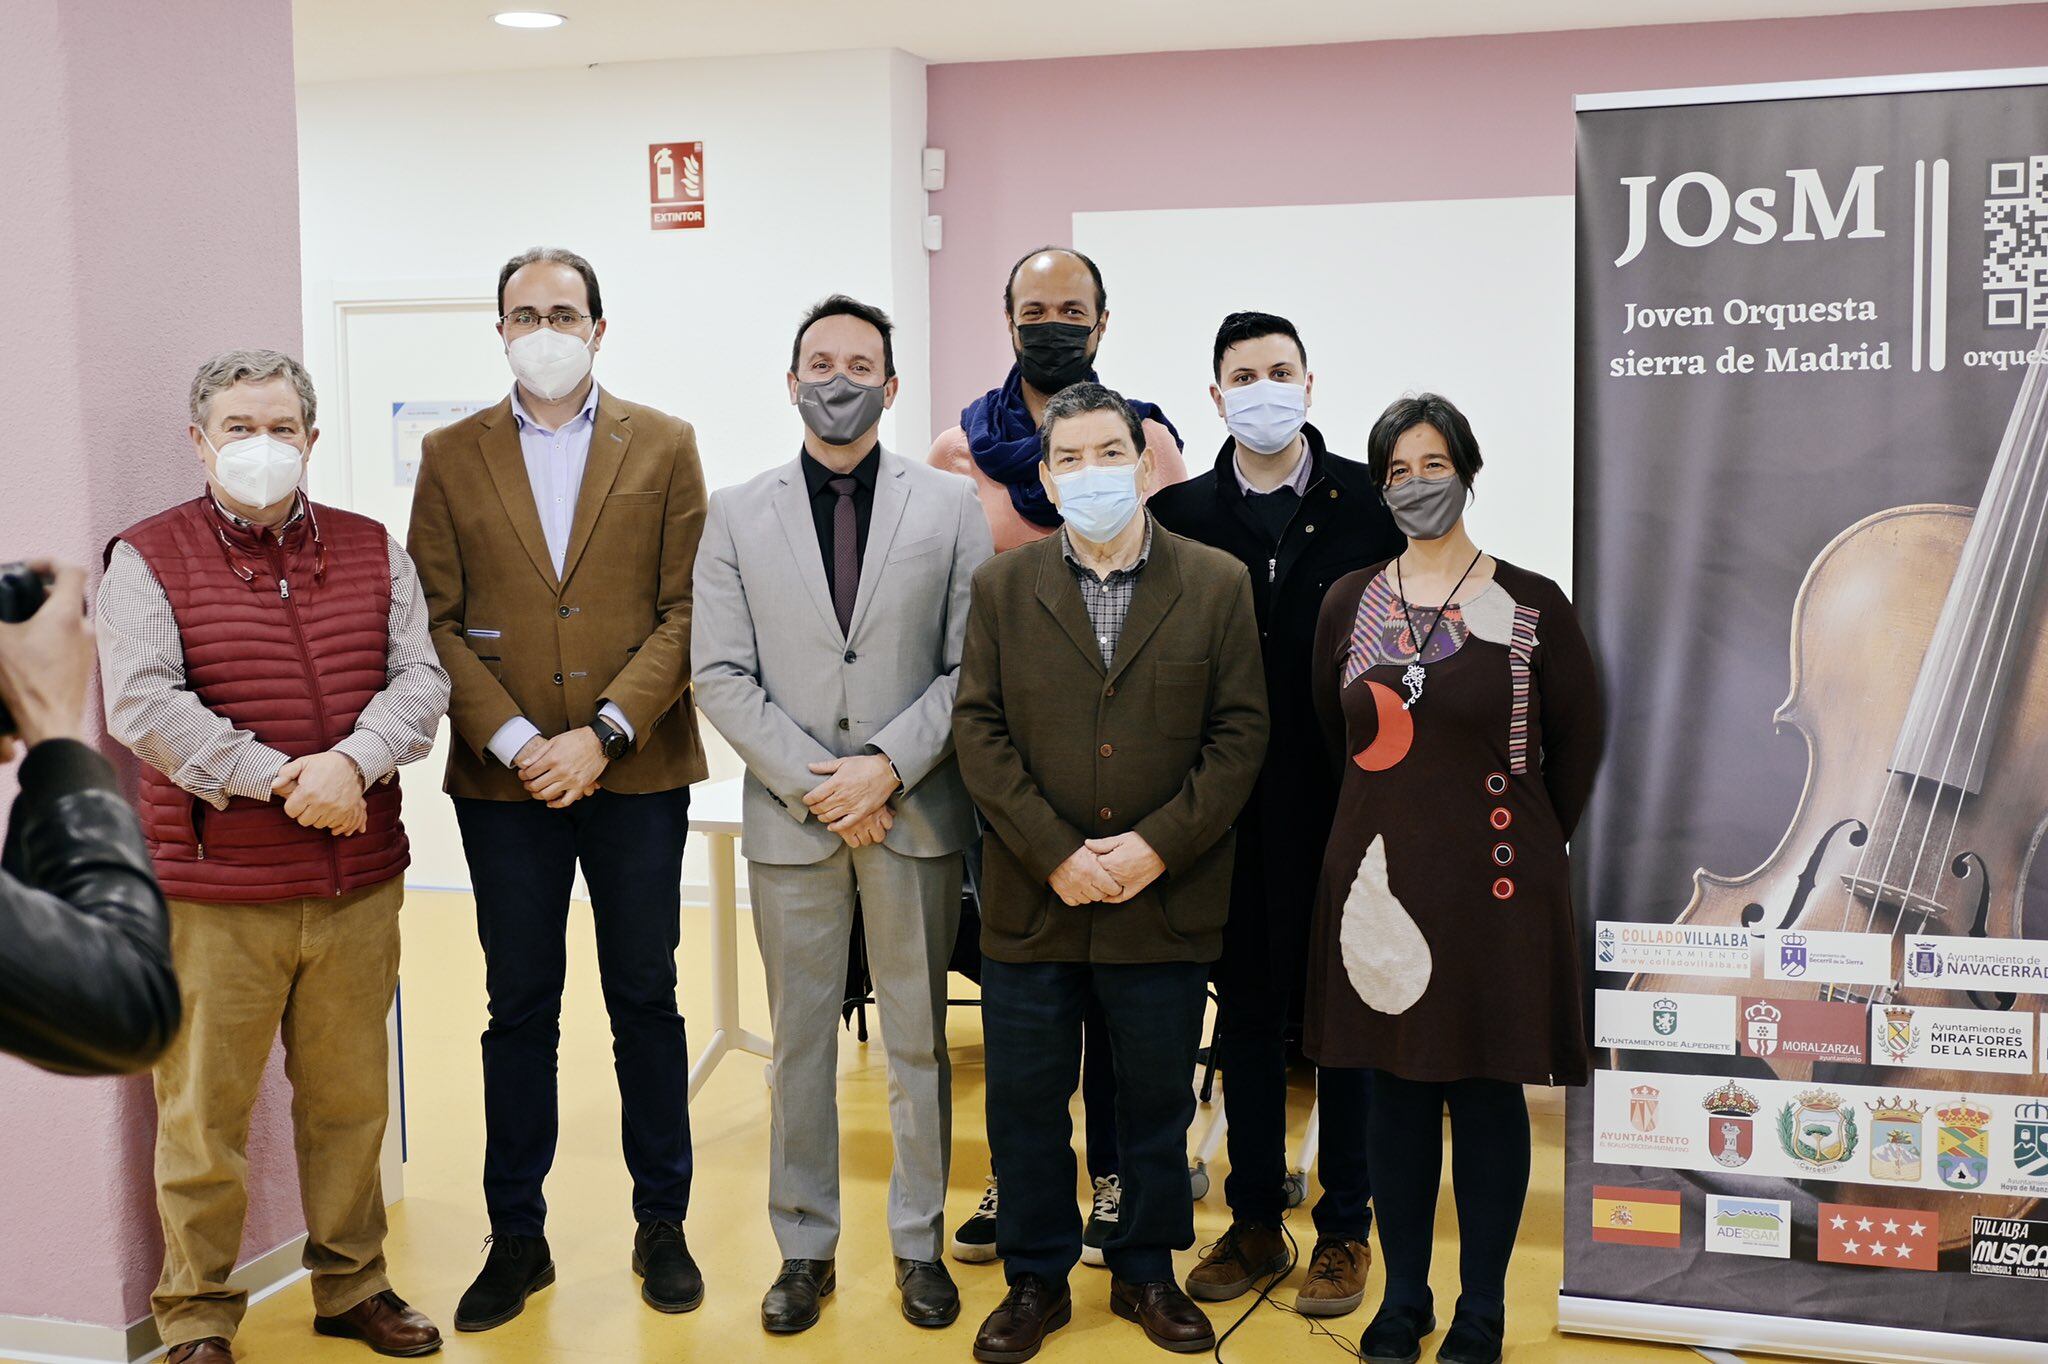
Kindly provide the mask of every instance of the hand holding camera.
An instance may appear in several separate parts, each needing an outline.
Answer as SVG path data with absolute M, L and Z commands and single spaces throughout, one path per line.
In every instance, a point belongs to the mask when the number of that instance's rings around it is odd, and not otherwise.
M 86 575 L 82 567 L 35 561 L 0 566 L 0 762 L 13 757 L 15 734 L 29 747 L 51 738 L 84 738 L 83 714 L 95 656 L 93 630 L 84 610 Z

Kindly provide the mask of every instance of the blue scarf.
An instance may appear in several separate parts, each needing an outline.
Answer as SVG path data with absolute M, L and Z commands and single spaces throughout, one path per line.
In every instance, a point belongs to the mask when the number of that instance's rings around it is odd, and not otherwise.
M 975 463 L 986 476 L 1004 485 L 1017 512 L 1028 522 L 1050 530 L 1062 523 L 1038 476 L 1041 453 L 1037 429 L 1023 397 L 1021 371 L 1014 363 L 1003 385 L 969 404 L 961 413 L 961 423 Z M 1125 399 L 1141 420 L 1158 420 L 1180 442 L 1177 431 L 1158 406 L 1141 400 Z M 1088 380 L 1097 381 L 1092 369 Z

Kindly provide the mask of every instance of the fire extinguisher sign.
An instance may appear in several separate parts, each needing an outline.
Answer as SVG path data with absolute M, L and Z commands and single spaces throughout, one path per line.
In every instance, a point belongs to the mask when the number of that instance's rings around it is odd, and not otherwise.
M 705 227 L 703 180 L 703 144 L 700 140 L 650 145 L 648 153 L 651 226 L 653 230 L 695 229 Z

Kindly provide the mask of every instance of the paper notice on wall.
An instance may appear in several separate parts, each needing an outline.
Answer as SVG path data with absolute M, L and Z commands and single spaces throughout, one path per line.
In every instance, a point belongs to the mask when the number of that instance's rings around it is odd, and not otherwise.
M 410 487 L 416 481 L 423 440 L 427 434 L 473 413 L 493 406 L 499 399 L 452 401 L 393 401 L 392 406 L 393 471 L 394 484 Z

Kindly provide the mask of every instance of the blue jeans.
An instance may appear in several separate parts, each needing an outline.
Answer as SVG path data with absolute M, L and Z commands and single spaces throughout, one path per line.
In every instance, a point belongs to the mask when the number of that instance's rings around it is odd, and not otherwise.
M 687 833 L 689 790 L 632 795 L 601 791 L 560 811 L 533 800 L 510 802 L 457 798 L 454 802 L 475 889 L 479 936 L 486 959 L 489 1023 L 482 1037 L 486 1136 L 483 1183 L 492 1231 L 500 1235 L 542 1235 L 546 1210 L 542 1187 L 555 1155 L 558 1129 L 557 1064 L 571 888 L 579 860 L 589 886 L 602 992 L 610 1020 L 622 1115 L 622 1142 L 636 1221 L 684 1220 L 693 1170 L 686 1095 L 690 1060 L 676 998 L 675 954 L 679 940 L 681 860 Z
M 1186 1162 L 1186 1136 L 1195 1111 L 1193 1080 L 1206 997 L 1207 965 L 1191 961 L 1152 964 L 1008 963 L 985 960 L 982 999 L 987 1076 L 987 1120 L 992 1158 L 1003 1184 L 997 1219 L 997 1247 L 1010 1282 L 1027 1272 L 1061 1284 L 1081 1255 L 1083 1224 L 1073 1196 L 1076 1170 L 1069 1105 L 1079 1080 L 1084 1018 L 1092 1002 L 1099 1005 L 1107 1025 L 1116 1081 L 1116 1141 L 1123 1193 L 1118 1231 L 1104 1247 L 1105 1262 L 1117 1278 L 1132 1284 L 1172 1279 L 1171 1253 L 1194 1244 L 1193 1205 Z

